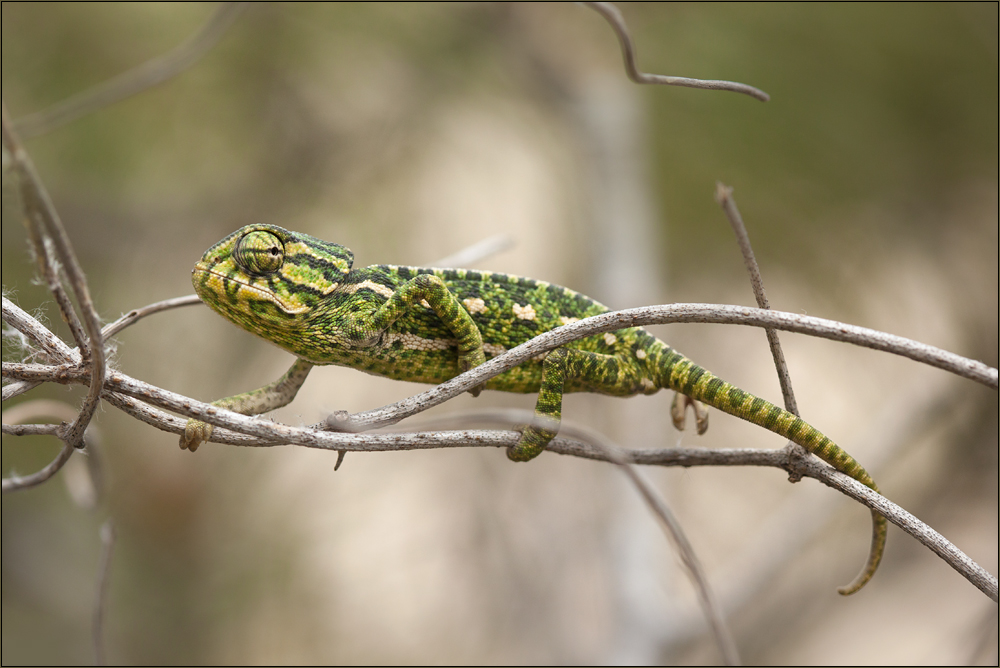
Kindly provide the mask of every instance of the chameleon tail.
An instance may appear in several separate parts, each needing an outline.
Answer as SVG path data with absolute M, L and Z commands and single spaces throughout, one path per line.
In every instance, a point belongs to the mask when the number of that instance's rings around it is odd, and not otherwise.
M 659 386 L 669 388 L 730 414 L 774 432 L 800 445 L 832 466 L 878 493 L 878 487 L 865 469 L 849 454 L 820 432 L 797 416 L 767 401 L 727 383 L 664 344 L 658 365 L 660 372 Z M 883 556 L 887 532 L 886 518 L 872 510 L 873 532 L 868 560 L 863 570 L 851 584 L 838 590 L 841 595 L 852 594 L 861 589 L 873 576 Z

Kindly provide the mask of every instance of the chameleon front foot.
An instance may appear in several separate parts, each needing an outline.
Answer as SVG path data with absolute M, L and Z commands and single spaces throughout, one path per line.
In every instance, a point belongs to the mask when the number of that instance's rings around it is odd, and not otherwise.
M 462 372 L 468 371 L 482 364 L 486 361 L 485 355 L 481 346 L 476 349 L 472 350 L 467 353 L 459 355 L 459 371 Z M 474 397 L 478 397 L 485 387 L 485 383 L 473 387 L 467 391 Z
M 688 406 L 691 406 L 695 414 L 697 435 L 702 435 L 707 431 L 709 415 L 706 406 L 701 402 L 679 392 L 676 392 L 671 407 L 671 416 L 673 424 L 678 431 L 684 431 L 686 424 L 686 411 Z
M 214 429 L 213 425 L 192 419 L 190 419 L 186 425 L 184 433 L 180 436 L 179 445 L 182 450 L 196 451 L 202 442 L 207 442 L 210 438 Z

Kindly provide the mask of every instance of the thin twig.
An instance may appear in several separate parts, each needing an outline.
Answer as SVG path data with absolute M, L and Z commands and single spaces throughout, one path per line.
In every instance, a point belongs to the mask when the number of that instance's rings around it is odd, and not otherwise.
M 36 259 L 41 276 L 52 295 L 62 317 L 69 329 L 83 360 L 89 360 L 91 354 L 84 328 L 77 315 L 59 275 L 58 262 L 51 244 L 41 232 L 42 227 L 37 219 L 40 209 L 30 186 L 26 182 L 30 182 L 30 177 L 19 170 L 15 177 L 21 190 L 21 198 L 24 206 L 25 216 L 24 221 L 32 251 Z
M 631 463 L 631 454 L 598 432 L 567 420 L 561 420 L 558 432 L 566 437 L 578 440 L 594 447 L 622 470 L 640 494 L 652 513 L 657 517 L 665 534 L 680 557 L 686 573 L 696 592 L 701 610 L 716 643 L 727 665 L 737 665 L 741 663 L 735 642 L 727 625 L 721 608 L 696 554 L 676 516 L 648 478 Z M 529 424 L 539 428 L 539 418 L 531 411 L 520 409 L 485 409 L 427 420 L 432 424 L 443 422 L 472 423 L 485 422 L 509 424 Z M 421 427 L 426 427 L 426 421 Z
M 54 436 L 58 437 L 61 431 L 60 425 L 48 423 L 20 424 L 10 424 L 6 422 L 2 424 L 2 433 L 6 435 L 18 436 L 45 435 Z M 9 417 L 5 412 L 4 419 Z
M 113 520 L 109 518 L 100 528 L 101 552 L 97 577 L 97 589 L 93 616 L 92 631 L 92 641 L 94 649 L 96 666 L 106 665 L 106 657 L 104 649 L 103 629 L 107 605 L 107 598 L 110 579 L 112 559 L 117 536 Z
M 222 3 L 196 34 L 167 54 L 145 62 L 135 68 L 62 101 L 48 108 L 21 118 L 14 122 L 22 137 L 32 137 L 46 133 L 55 128 L 160 84 L 179 74 L 193 65 L 213 47 L 243 11 L 248 3 Z
M 758 306 L 762 309 L 770 309 L 759 267 L 756 261 L 746 228 L 732 196 L 733 189 L 719 182 L 716 188 L 716 200 L 722 207 L 731 225 L 744 258 Z M 785 358 L 776 331 L 772 328 L 764 328 L 777 372 L 786 410 L 795 415 L 799 414 Z
M 644 474 L 632 465 L 626 452 L 598 432 L 575 425 L 565 425 L 559 430 L 567 436 L 594 445 L 614 463 L 618 465 L 637 489 L 649 508 L 658 519 L 665 533 L 677 552 L 694 588 L 713 637 L 727 665 L 737 665 L 741 663 L 735 642 L 723 616 L 721 607 L 709 584 L 699 560 L 682 527 L 662 496 Z
M 102 335 L 106 339 L 111 337 L 143 318 L 153 314 L 176 308 L 193 305 L 203 304 L 197 295 L 193 294 L 182 297 L 173 298 L 154 303 L 128 312 L 117 320 L 105 326 L 102 331 Z
M 2 480 L 2 493 L 8 493 L 30 488 L 39 485 L 53 476 L 66 464 L 75 449 L 68 442 L 64 442 L 63 448 L 54 460 L 38 472 L 25 476 L 12 475 Z
M 612 27 L 620 42 L 627 74 L 632 81 L 642 84 L 670 85 L 713 90 L 725 90 L 745 94 L 762 101 L 768 101 L 770 98 L 768 94 L 752 86 L 735 82 L 720 80 L 706 80 L 645 73 L 639 70 L 636 61 L 635 48 L 621 12 L 614 4 L 605 2 L 584 2 L 583 4 L 590 7 L 602 15 Z

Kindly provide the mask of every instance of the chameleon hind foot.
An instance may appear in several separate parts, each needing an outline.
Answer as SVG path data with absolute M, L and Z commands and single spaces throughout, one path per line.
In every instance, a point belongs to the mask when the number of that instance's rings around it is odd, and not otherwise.
M 671 406 L 671 417 L 676 430 L 683 431 L 686 425 L 686 410 L 689 405 L 692 407 L 696 420 L 696 429 L 698 435 L 702 435 L 707 431 L 709 415 L 707 408 L 703 403 L 679 392 L 676 392 Z
M 201 443 L 209 440 L 214 429 L 213 425 L 193 419 L 189 419 L 186 425 L 184 433 L 180 436 L 179 443 L 180 449 L 195 452 Z
M 508 447 L 507 456 L 511 461 L 524 462 L 533 459 L 543 452 L 549 443 L 555 436 L 557 431 L 537 427 L 533 425 L 524 426 L 521 437 L 517 445 Z M 542 418 L 542 420 L 551 421 L 551 418 Z

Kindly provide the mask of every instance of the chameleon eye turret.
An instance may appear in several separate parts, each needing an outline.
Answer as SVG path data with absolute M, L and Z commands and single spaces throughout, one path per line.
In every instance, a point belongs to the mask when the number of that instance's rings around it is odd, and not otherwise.
M 567 288 L 518 276 L 481 271 L 378 265 L 352 270 L 353 254 L 345 247 L 271 225 L 246 226 L 213 246 L 196 266 L 192 280 L 201 299 L 229 320 L 296 355 L 298 359 L 286 375 L 266 388 L 213 402 L 246 415 L 263 413 L 291 402 L 313 364 L 335 364 L 398 380 L 439 384 L 550 329 L 608 311 L 604 305 Z M 664 387 L 757 425 L 798 444 L 844 473 L 878 492 L 875 482 L 856 460 L 819 431 L 792 413 L 721 380 L 639 327 L 579 339 L 530 360 L 487 381 L 484 389 L 538 394 L 535 411 L 544 427 L 529 426 L 507 456 L 514 461 L 527 461 L 541 454 L 558 431 L 564 392 L 592 392 L 622 397 L 654 393 Z M 873 511 L 872 543 L 867 564 L 855 582 L 839 591 L 847 595 L 860 589 L 874 574 L 884 550 L 887 526 L 885 518 Z M 211 435 L 211 425 L 191 420 L 181 441 L 181 447 L 194 450 Z
M 284 250 L 282 241 L 272 233 L 258 230 L 247 233 L 238 240 L 233 253 L 233 257 L 237 265 L 249 274 L 254 275 L 262 275 L 275 272 L 281 267 L 284 260 Z

